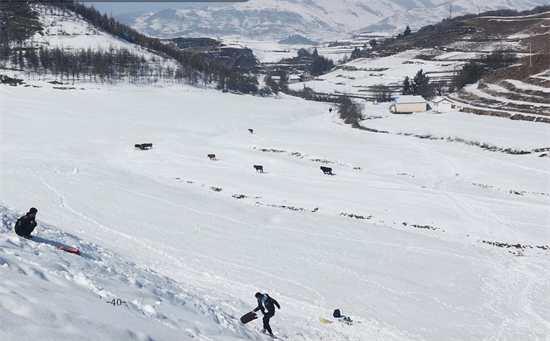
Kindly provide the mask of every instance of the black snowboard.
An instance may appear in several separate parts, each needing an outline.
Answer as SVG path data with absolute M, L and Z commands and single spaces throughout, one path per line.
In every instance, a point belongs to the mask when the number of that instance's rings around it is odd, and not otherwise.
M 258 318 L 257 316 L 258 315 L 251 312 L 249 312 L 241 317 L 240 320 L 243 324 L 246 324 L 251 321 Z

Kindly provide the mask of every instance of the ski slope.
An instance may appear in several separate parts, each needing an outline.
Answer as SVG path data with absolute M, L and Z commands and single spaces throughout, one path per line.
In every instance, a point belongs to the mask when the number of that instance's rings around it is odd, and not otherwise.
M 180 86 L 167 87 L 79 85 L 76 90 L 57 90 L 51 84 L 27 81 L 41 88 L 0 86 L 1 135 L 1 204 L 3 225 L 0 234 L 1 333 L 9 339 L 38 338 L 201 340 L 263 339 L 259 320 L 243 326 L 237 318 L 255 307 L 254 292 L 267 292 L 283 306 L 271 321 L 276 336 L 283 340 L 435 340 L 450 339 L 549 340 L 549 246 L 550 161 L 535 154 L 515 155 L 491 152 L 470 145 L 352 129 L 328 111 L 330 105 L 288 97 L 260 98 Z M 467 139 L 473 138 L 509 147 L 550 147 L 550 131 L 546 134 L 539 123 L 519 122 L 454 113 L 450 118 L 413 115 L 364 121 L 388 130 L 423 133 L 424 126 Z M 36 241 L 19 239 L 10 229 L 14 220 L 32 206 L 38 208 Z M 356 322 L 351 326 L 319 323 L 318 317 L 330 318 L 336 307 Z M 55 250 L 57 243 L 81 248 L 82 257 Z M 368 115 L 385 117 L 387 106 L 367 106 Z M 525 249 L 501 248 L 482 241 L 525 245 Z M 112 297 L 131 303 L 118 308 L 106 303 Z M 155 144 L 152 150 L 134 150 L 133 145 L 146 142 Z M 333 167 L 334 176 L 323 175 L 319 166 Z M 263 165 L 265 173 L 257 173 L 252 165 Z M 209 153 L 217 154 L 217 162 L 207 159 Z M 404 130 L 399 119 L 411 121 Z
M 162 339 L 201 339 L 201 333 L 197 333 L 197 326 L 203 326 L 202 333 L 208 333 L 213 340 L 239 340 L 238 334 L 251 335 L 244 328 L 233 322 L 225 325 L 230 316 L 196 295 L 190 294 L 189 287 L 185 287 L 149 269 L 143 268 L 100 246 L 80 239 L 46 224 L 41 225 L 40 235 L 29 241 L 20 238 L 6 228 L 19 217 L 14 212 L 1 206 L 3 227 L 0 231 L 0 257 L 2 306 L 0 310 L 3 324 L 2 340 L 80 339 L 93 340 L 115 339 L 120 340 L 150 340 L 151 336 Z M 56 250 L 58 246 L 74 246 L 79 247 L 82 257 Z M 223 323 L 218 324 L 212 323 L 215 319 Z

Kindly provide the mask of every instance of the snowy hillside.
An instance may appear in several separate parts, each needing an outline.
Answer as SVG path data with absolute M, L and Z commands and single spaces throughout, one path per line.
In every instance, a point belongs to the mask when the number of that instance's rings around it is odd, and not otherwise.
M 411 1 L 389 0 L 251 0 L 246 2 L 220 7 L 175 10 L 167 9 L 157 13 L 125 14 L 116 17 L 122 22 L 150 35 L 165 37 L 190 36 L 236 36 L 260 39 L 268 39 L 278 40 L 286 37 L 290 34 L 299 34 L 311 39 L 324 41 L 346 37 L 350 32 L 362 29 L 381 31 L 379 30 L 402 31 L 407 24 L 416 29 L 428 24 L 436 23 L 449 16 L 449 0 L 417 0 Z M 492 1 L 456 0 L 453 3 L 453 16 L 499 9 L 509 9 L 524 10 L 547 4 L 547 0 L 496 0 Z
M 3 340 L 36 340 L 40 339 L 135 340 L 204 338 L 206 334 L 210 340 L 237 340 L 251 335 L 246 329 L 238 325 L 231 315 L 192 293 L 188 285 L 184 286 L 147 268 L 142 267 L 96 244 L 85 241 L 42 222 L 39 235 L 31 241 L 21 239 L 10 230 L 18 215 L 4 206 L 0 206 L 2 214 L 2 226 L 0 230 L 0 283 L 2 324 L 1 331 Z M 59 246 L 76 247 L 82 252 L 80 256 L 57 250 Z M 203 326 L 200 330 L 196 326 Z
M 62 10 L 58 8 L 41 5 L 37 5 L 33 7 L 39 14 L 38 19 L 43 29 L 25 42 L 25 46 L 30 47 L 38 47 L 42 46 L 63 48 L 67 51 L 85 49 L 90 49 L 93 51 L 101 50 L 106 51 L 110 49 L 126 50 L 144 57 L 149 63 L 153 58 L 163 65 L 177 66 L 173 60 L 164 58 L 147 50 L 141 46 L 132 43 L 104 32 L 90 24 L 80 16 L 71 11 Z
M 420 69 L 432 75 L 451 75 L 457 67 L 463 64 L 463 61 L 445 60 L 423 60 L 416 57 L 424 51 L 418 50 L 410 50 L 398 54 L 386 57 L 368 59 L 364 58 L 360 58 L 339 66 L 333 71 L 319 77 L 315 80 L 302 83 L 291 84 L 290 87 L 297 90 L 306 86 L 311 88 L 320 93 L 333 93 L 350 94 L 367 97 L 370 95 L 369 88 L 378 84 L 382 84 L 390 86 L 401 87 L 404 79 L 407 75 L 411 80 Z
M 364 111 L 377 119 L 364 123 L 389 132 L 384 134 L 352 129 L 327 111 L 330 105 L 291 98 L 260 98 L 185 87 L 84 86 L 82 90 L 59 90 L 46 83 L 26 81 L 40 88 L 0 86 L 2 179 L 0 251 L 1 333 L 12 339 L 33 338 L 40 334 L 52 338 L 111 339 L 262 339 L 258 320 L 242 326 L 237 318 L 254 307 L 254 292 L 268 292 L 283 306 L 271 321 L 276 335 L 281 340 L 512 339 L 547 340 L 549 336 L 548 256 L 548 159 L 533 154 L 519 155 L 495 152 L 457 141 L 417 138 L 414 134 L 458 137 L 510 148 L 527 149 L 549 147 L 546 125 L 465 114 L 441 115 L 387 116 L 388 106 L 370 104 Z M 32 205 L 38 208 L 36 240 L 22 240 L 10 231 L 10 223 Z M 329 318 L 336 307 L 355 321 L 353 325 L 319 323 L 319 317 Z M 82 258 L 54 249 L 59 243 L 81 248 Z M 134 150 L 134 143 L 153 142 L 152 150 Z M 117 308 L 105 302 L 116 297 L 130 303 Z M 318 167 L 331 166 L 335 175 L 325 176 Z M 263 165 L 265 173 L 257 173 L 252 165 Z M 217 161 L 208 160 L 208 153 L 216 153 Z

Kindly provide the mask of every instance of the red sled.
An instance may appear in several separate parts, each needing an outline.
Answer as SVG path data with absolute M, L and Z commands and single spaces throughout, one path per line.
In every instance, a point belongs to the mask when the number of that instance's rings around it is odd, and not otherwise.
M 66 252 L 75 254 L 80 255 L 80 251 L 78 249 L 74 248 L 70 247 L 72 248 L 68 248 L 60 246 L 56 248 L 58 249 Z

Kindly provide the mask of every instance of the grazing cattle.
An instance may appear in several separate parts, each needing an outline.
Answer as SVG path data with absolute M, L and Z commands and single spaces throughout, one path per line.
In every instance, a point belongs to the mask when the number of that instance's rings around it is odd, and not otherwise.
M 253 133 L 253 129 L 248 129 L 248 130 L 252 135 Z
M 214 154 L 210 154 L 206 155 L 211 159 L 209 160 L 216 160 L 216 155 Z
M 149 149 L 153 147 L 153 144 L 151 143 L 144 143 L 140 144 L 135 144 L 134 148 L 139 148 L 141 150 L 145 150 Z
M 332 168 L 321 166 L 320 168 L 323 172 L 324 174 L 333 175 L 332 172 Z
M 263 166 L 259 165 L 254 165 L 254 169 L 255 168 L 257 172 L 259 172 L 263 173 Z

